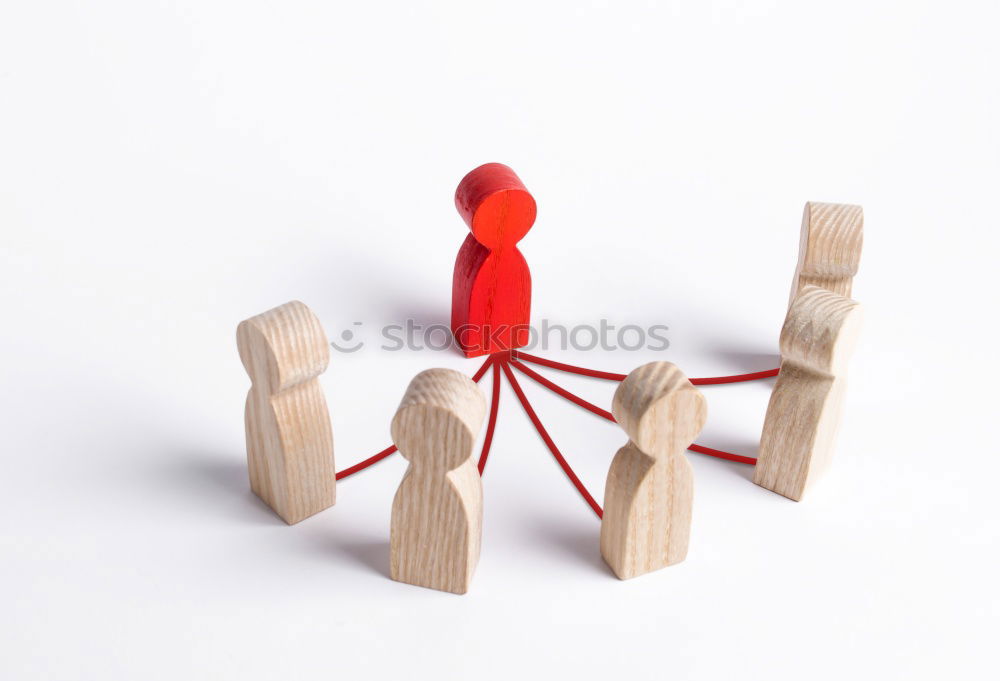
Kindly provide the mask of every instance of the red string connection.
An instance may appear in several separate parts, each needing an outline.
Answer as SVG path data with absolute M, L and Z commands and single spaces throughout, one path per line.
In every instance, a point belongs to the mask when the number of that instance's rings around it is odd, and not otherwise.
M 518 351 L 511 351 L 511 359 L 522 360 L 563 371 L 607 380 L 618 381 L 623 381 L 628 375 L 600 371 L 588 369 L 546 359 Z
M 501 368 L 513 387 L 518 398 L 539 434 L 574 485 L 599 517 L 603 514 L 600 507 L 579 480 L 544 428 L 508 366 L 513 365 L 517 370 L 553 392 L 587 410 L 614 423 L 614 416 L 609 412 L 577 396 L 517 361 L 522 360 L 570 373 L 621 382 L 627 375 L 589 369 L 554 361 L 517 351 L 509 351 L 509 359 L 502 352 L 489 356 L 472 377 L 477 384 L 489 369 L 493 368 L 493 380 L 490 411 L 485 437 L 478 464 L 478 470 L 482 476 L 490 452 L 498 415 Z M 764 371 L 738 375 L 689 379 L 693 385 L 710 385 L 740 382 L 772 377 L 779 373 L 779 368 Z M 376 454 L 336 474 L 336 479 L 341 480 L 381 461 L 397 451 L 396 445 L 392 445 Z M 688 450 L 722 459 L 751 465 L 756 463 L 756 459 L 698 445 L 693 443 Z
M 514 359 L 510 364 L 520 371 L 553 392 L 587 410 L 612 422 L 616 422 L 613 414 L 567 391 Z M 692 451 L 723 459 L 746 464 L 756 464 L 756 459 L 702 446 L 697 444 L 692 444 L 688 449 Z
M 563 371 L 596 378 L 622 382 L 628 375 L 588 369 L 543 358 L 518 351 L 511 351 L 511 359 L 522 360 Z M 750 381 L 779 375 L 779 368 L 746 374 L 716 377 L 694 378 L 689 379 L 693 385 L 711 385 Z
M 340 480 L 371 466 L 389 456 L 397 451 L 397 447 L 392 445 L 379 453 L 352 466 L 339 472 L 335 476 L 336 480 Z
M 753 458 L 734 454 L 719 450 L 706 447 L 693 443 L 687 448 L 691 451 L 704 454 L 718 458 L 751 465 L 755 465 L 757 460 Z
M 613 414 L 583 399 L 564 389 L 516 360 L 512 360 L 510 364 L 533 380 L 547 388 L 553 392 L 587 410 L 612 422 L 617 422 Z
M 780 370 L 779 368 L 762 371 L 737 375 L 715 377 L 697 378 L 692 378 L 688 380 L 694 385 L 711 385 L 732 383 L 750 381 L 777 376 Z
M 479 382 L 495 359 L 495 355 L 490 355 L 475 373 L 472 377 L 472 380 L 477 383 Z
M 492 367 L 492 389 L 490 410 L 486 432 L 478 464 L 478 469 L 480 476 L 482 476 L 489 455 L 497 420 L 499 406 L 501 377 L 500 370 L 500 363 L 497 361 L 491 361 Z
M 502 369 L 522 406 L 537 431 L 564 472 L 581 495 L 600 519 L 604 515 L 601 507 L 590 494 L 561 453 L 539 419 L 510 368 L 506 359 L 499 360 Z

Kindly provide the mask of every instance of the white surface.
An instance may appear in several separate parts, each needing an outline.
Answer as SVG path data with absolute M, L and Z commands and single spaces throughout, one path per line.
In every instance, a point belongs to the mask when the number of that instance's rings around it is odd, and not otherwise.
M 997 6 L 988 2 L 538 3 L 534 4 L 121 2 L 5 3 L 0 12 L 0 195 L 4 471 L 0 478 L 0 676 L 6 679 L 506 678 L 972 678 L 989 676 L 997 630 L 996 191 L 1000 183 Z M 539 201 L 539 219 L 521 246 L 533 270 L 535 321 L 668 324 L 671 347 L 664 353 L 544 353 L 554 358 L 622 372 L 654 357 L 677 362 L 693 377 L 771 368 L 797 249 L 800 210 L 806 199 L 862 203 L 867 239 L 854 294 L 868 307 L 834 469 L 804 502 L 797 505 L 751 484 L 749 468 L 693 454 L 697 488 L 692 550 L 684 564 L 624 584 L 611 576 L 597 553 L 598 523 L 559 471 L 507 389 L 487 475 L 484 551 L 471 594 L 456 597 L 393 583 L 386 576 L 389 505 L 404 464 L 398 457 L 340 484 L 336 508 L 287 528 L 248 492 L 241 415 L 248 381 L 236 355 L 236 322 L 294 297 L 312 306 L 332 337 L 360 320 L 367 334 L 386 322 L 447 322 L 452 260 L 465 234 L 451 195 L 463 173 L 492 159 L 512 164 Z M 411 375 L 435 364 L 471 371 L 479 364 L 445 352 L 385 353 L 371 347 L 335 357 L 324 381 L 333 415 L 339 469 L 388 445 L 388 421 Z M 555 438 L 598 498 L 608 462 L 624 437 L 612 426 L 528 384 L 526 388 Z M 711 388 L 704 444 L 754 454 L 769 384 Z M 546 374 L 606 406 L 614 384 Z

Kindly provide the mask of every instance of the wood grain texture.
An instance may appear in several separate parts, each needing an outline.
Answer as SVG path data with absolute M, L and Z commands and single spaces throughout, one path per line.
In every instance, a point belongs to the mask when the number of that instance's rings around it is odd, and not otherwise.
M 241 322 L 237 330 L 237 341 L 240 357 L 252 381 L 245 408 L 245 421 L 248 463 L 251 489 L 287 523 L 293 524 L 335 504 L 335 477 L 332 430 L 326 401 L 318 376 L 324 372 L 329 362 L 329 345 L 319 321 L 307 306 L 298 301 L 292 301 Z
M 839 424 L 847 364 L 854 348 L 861 321 L 861 306 L 853 300 L 816 286 L 805 286 L 787 313 L 780 337 L 782 357 L 781 367 L 766 413 L 754 478 L 755 483 L 796 501 L 801 499 L 806 489 L 829 465 Z
M 805 286 L 817 286 L 850 298 L 853 279 L 858 270 L 863 242 L 863 209 L 859 205 L 807 202 L 804 209 L 801 229 L 799 258 L 792 285 L 789 306 Z
M 418 374 L 411 382 L 392 421 L 392 438 L 402 456 L 410 462 L 393 501 L 391 523 L 391 578 L 401 582 L 459 594 L 467 593 L 480 553 L 482 526 L 482 483 L 472 458 L 474 444 L 486 412 L 486 401 L 478 386 L 462 373 L 447 369 L 431 369 Z
M 471 230 L 460 250 L 454 267 L 451 328 L 458 344 L 466 356 L 470 357 L 510 350 L 526 345 L 529 339 L 531 280 L 528 265 L 516 245 L 532 226 L 536 215 L 535 201 L 513 170 L 503 164 L 491 163 L 476 168 L 463 178 L 456 191 L 455 200 L 458 211 Z
M 691 465 L 683 453 L 703 428 L 707 413 L 706 402 L 702 394 L 675 365 L 667 362 L 655 362 L 638 367 L 621 383 L 613 399 L 612 412 L 631 440 L 616 453 L 610 467 L 606 484 L 600 543 L 602 556 L 620 579 L 627 579 L 683 561 L 688 552 L 693 498 L 693 475 Z

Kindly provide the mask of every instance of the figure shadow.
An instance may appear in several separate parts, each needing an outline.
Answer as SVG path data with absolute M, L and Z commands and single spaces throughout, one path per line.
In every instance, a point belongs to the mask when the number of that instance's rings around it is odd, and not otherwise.
M 333 552 L 337 557 L 345 558 L 371 572 L 390 579 L 390 541 L 375 539 L 354 540 L 338 540 L 332 544 Z
M 405 324 L 407 320 L 411 321 L 414 325 L 425 329 L 429 327 L 442 327 L 450 329 L 450 308 L 440 305 L 434 305 L 427 300 L 412 300 L 406 301 L 394 300 L 390 305 L 391 314 L 387 315 L 387 319 Z
M 759 457 L 759 440 L 745 437 L 735 437 L 725 434 L 703 433 L 697 441 L 700 445 L 746 457 L 755 458 Z M 741 462 L 731 461 L 687 450 L 686 455 L 692 459 L 711 459 L 713 463 L 730 473 L 744 479 L 753 481 L 755 466 Z
M 464 356 L 462 352 L 453 338 L 451 328 L 451 312 L 450 307 L 432 304 L 424 300 L 396 301 L 390 305 L 391 312 L 386 323 L 399 324 L 406 328 L 404 334 L 408 336 L 412 327 L 413 338 L 406 337 L 407 344 L 413 341 L 414 347 L 455 356 Z
M 755 465 L 738 462 L 722 460 L 715 461 L 727 472 L 744 480 L 752 482 L 754 477 Z M 747 450 L 737 450 L 733 453 L 749 456 L 756 458 L 756 446 L 752 453 Z M 728 448 L 726 451 L 735 451 Z
M 169 452 L 165 458 L 171 464 L 165 469 L 159 469 L 155 473 L 153 485 L 165 488 L 180 497 L 180 502 L 190 506 L 204 507 L 205 512 L 237 519 L 247 524 L 269 526 L 286 526 L 285 522 L 250 490 L 245 457 L 216 452 L 210 452 L 188 449 Z
M 425 274 L 418 269 L 404 270 L 394 267 L 392 276 L 383 276 L 384 263 L 361 261 L 355 259 L 334 271 L 330 271 L 324 259 L 315 263 L 318 273 L 334 290 L 350 290 L 358 308 L 373 314 L 364 322 L 379 324 L 402 324 L 408 319 L 423 327 L 438 325 L 449 326 L 451 310 L 450 276 L 448 282 L 447 297 L 435 296 L 417 296 L 412 293 L 422 287 L 414 286 L 413 282 L 423 280 Z
M 229 517 L 237 517 L 249 524 L 264 526 L 278 526 L 299 529 L 288 535 L 296 551 L 326 560 L 334 560 L 359 566 L 367 572 L 386 577 L 390 577 L 390 546 L 388 540 L 371 537 L 351 538 L 331 536 L 326 525 L 308 523 L 331 508 L 293 525 L 289 526 L 249 489 L 245 460 L 215 455 L 199 457 L 188 461 L 190 482 L 199 482 L 210 488 L 209 492 L 199 496 L 211 496 L 217 510 L 223 509 Z M 197 489 L 198 485 L 192 483 L 191 488 Z
M 711 351 L 713 355 L 723 360 L 727 366 L 732 366 L 733 374 L 753 373 L 777 368 L 780 364 L 780 355 L 776 352 L 750 351 L 723 349 Z
M 556 522 L 551 519 L 543 519 L 533 522 L 531 526 L 534 536 L 539 540 L 547 545 L 555 548 L 581 565 L 586 565 L 602 574 L 614 576 L 601 556 L 600 549 L 600 524 L 591 527 L 575 526 L 569 524 Z
M 195 473 L 222 489 L 231 493 L 241 493 L 249 490 L 247 473 L 245 461 L 229 457 L 224 458 L 218 456 L 214 457 L 199 457 L 194 460 Z

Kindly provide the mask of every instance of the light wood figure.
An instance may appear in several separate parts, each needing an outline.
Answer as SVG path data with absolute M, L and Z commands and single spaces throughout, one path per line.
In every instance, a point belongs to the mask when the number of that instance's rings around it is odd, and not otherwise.
M 621 383 L 614 396 L 612 412 L 631 440 L 618 451 L 611 464 L 606 483 L 600 542 L 602 556 L 620 579 L 628 579 L 683 561 L 688 552 L 693 496 L 693 472 L 684 452 L 701 430 L 706 418 L 706 403 L 702 394 L 675 365 L 667 362 L 654 362 L 637 368 Z
M 253 383 L 246 400 L 245 419 L 248 463 L 251 489 L 287 523 L 293 524 L 335 504 L 335 477 L 332 430 L 325 397 L 317 377 L 325 371 L 329 361 L 329 345 L 319 321 L 307 306 L 297 301 L 292 301 L 241 322 L 236 332 L 239 355 Z
M 482 485 L 478 470 L 472 458 L 474 444 L 486 412 L 486 401 L 477 385 L 462 373 L 448 369 L 431 369 L 418 374 L 411 382 L 393 419 L 391 427 L 392 438 L 402 456 L 410 462 L 393 501 L 391 523 L 391 578 L 401 582 L 461 594 L 467 591 L 480 554 L 482 527 Z
M 853 300 L 816 286 L 806 286 L 794 301 L 787 314 L 780 337 L 782 359 L 780 371 L 766 413 L 754 479 L 755 483 L 796 501 L 801 499 L 805 490 L 829 464 L 840 417 L 847 363 L 853 351 L 861 320 L 861 306 Z
M 850 298 L 853 279 L 858 269 L 863 241 L 863 209 L 859 205 L 807 202 L 804 209 L 801 229 L 799 258 L 791 289 L 789 306 L 805 286 L 814 285 Z

